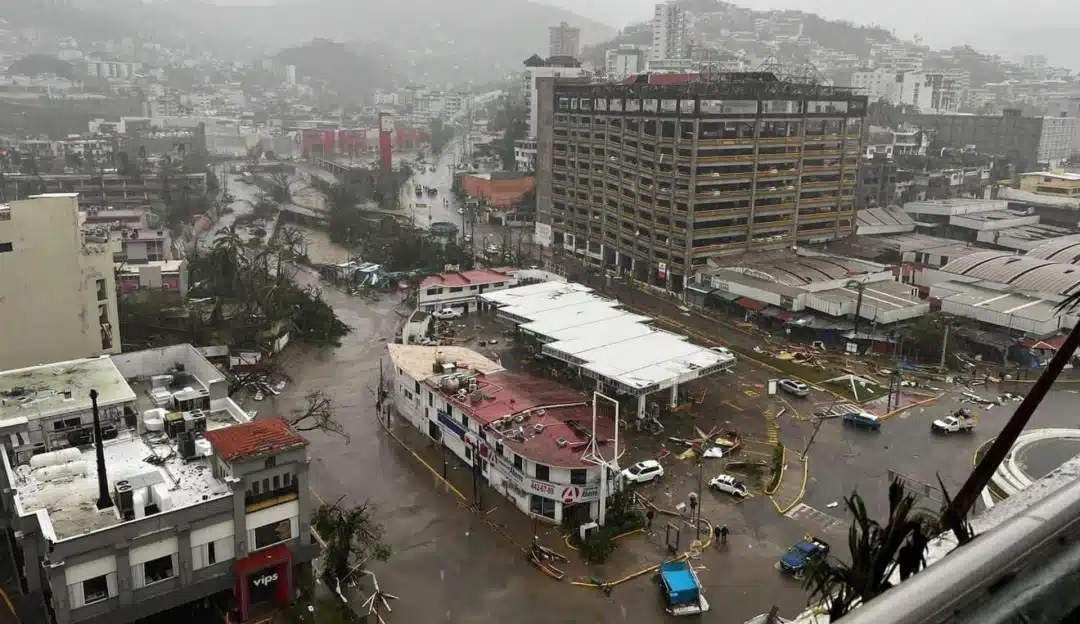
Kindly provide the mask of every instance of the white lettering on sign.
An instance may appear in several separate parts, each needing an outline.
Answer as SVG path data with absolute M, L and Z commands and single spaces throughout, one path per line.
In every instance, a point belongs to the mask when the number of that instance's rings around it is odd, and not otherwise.
M 273 573 L 259 578 L 254 580 L 253 583 L 256 586 L 267 586 L 274 582 L 278 580 L 278 573 Z

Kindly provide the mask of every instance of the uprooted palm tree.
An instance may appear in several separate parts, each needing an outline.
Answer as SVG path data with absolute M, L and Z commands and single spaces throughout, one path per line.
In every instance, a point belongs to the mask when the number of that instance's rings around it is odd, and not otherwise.
M 959 541 L 963 544 L 964 521 L 980 494 L 989 484 L 992 476 L 1004 460 L 1036 410 L 1066 365 L 1080 346 L 1080 325 L 1074 326 L 1053 358 L 989 448 L 956 495 L 949 503 L 942 518 L 944 526 L 955 533 Z M 1080 290 L 1068 297 L 1055 308 L 1059 312 L 1075 309 L 1080 303 Z
M 894 573 L 899 572 L 899 580 L 904 581 L 925 566 L 925 551 L 931 537 L 938 532 L 939 526 L 934 515 L 916 507 L 916 497 L 906 491 L 901 481 L 896 479 L 889 487 L 889 516 L 884 524 L 871 519 L 862 499 L 856 492 L 845 498 L 845 505 L 854 517 L 848 535 L 851 563 L 827 559 L 814 560 L 809 566 L 804 586 L 811 591 L 810 600 L 821 603 L 827 610 L 831 621 L 837 621 L 859 604 L 868 602 L 892 587 Z

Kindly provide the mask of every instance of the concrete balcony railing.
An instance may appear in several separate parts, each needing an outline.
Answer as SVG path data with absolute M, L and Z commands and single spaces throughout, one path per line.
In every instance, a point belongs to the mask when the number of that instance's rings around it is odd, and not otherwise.
M 733 218 L 749 215 L 750 207 L 744 208 L 715 209 L 709 210 L 695 210 L 694 214 L 695 220 L 704 220 L 720 218 Z
M 731 201 L 743 199 L 749 199 L 752 195 L 752 191 L 748 189 L 747 190 L 729 191 L 718 190 L 712 191 L 699 192 L 694 195 L 696 201 Z
M 734 163 L 743 163 L 752 164 L 754 161 L 754 156 L 751 154 L 727 156 L 699 156 L 697 162 L 699 165 L 704 164 Z M 685 161 L 689 161 L 690 157 L 682 157 Z

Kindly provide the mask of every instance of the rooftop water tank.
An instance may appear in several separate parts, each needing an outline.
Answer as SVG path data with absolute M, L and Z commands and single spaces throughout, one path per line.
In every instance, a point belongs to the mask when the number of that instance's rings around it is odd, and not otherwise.
M 61 450 L 45 453 L 33 456 L 30 461 L 31 468 L 42 468 L 48 466 L 53 466 L 81 460 L 82 454 L 78 448 L 66 448 Z
M 36 473 L 39 480 L 52 481 L 66 478 L 79 477 L 85 477 L 87 473 L 87 463 L 83 461 L 77 461 L 43 467 Z

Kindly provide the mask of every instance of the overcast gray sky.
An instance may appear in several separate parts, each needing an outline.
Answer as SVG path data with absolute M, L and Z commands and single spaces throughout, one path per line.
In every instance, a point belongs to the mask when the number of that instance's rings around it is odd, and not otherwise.
M 984 50 L 1010 55 L 1028 45 L 1037 47 L 1039 36 L 1033 35 L 1022 42 L 1009 33 L 1033 31 L 1062 24 L 1079 25 L 1078 13 L 1067 0 L 1024 0 L 1023 11 L 1016 10 L 1018 4 L 1012 0 L 899 0 L 880 2 L 860 0 L 745 0 L 733 3 L 758 10 L 795 9 L 818 14 L 829 19 L 844 19 L 860 24 L 875 23 L 895 31 L 898 36 L 909 39 L 918 32 L 927 44 L 937 48 L 966 43 L 971 43 Z M 646 20 L 651 16 L 656 0 L 539 0 L 619 28 L 629 22 Z M 1064 63 L 1072 59 L 1056 59 Z

